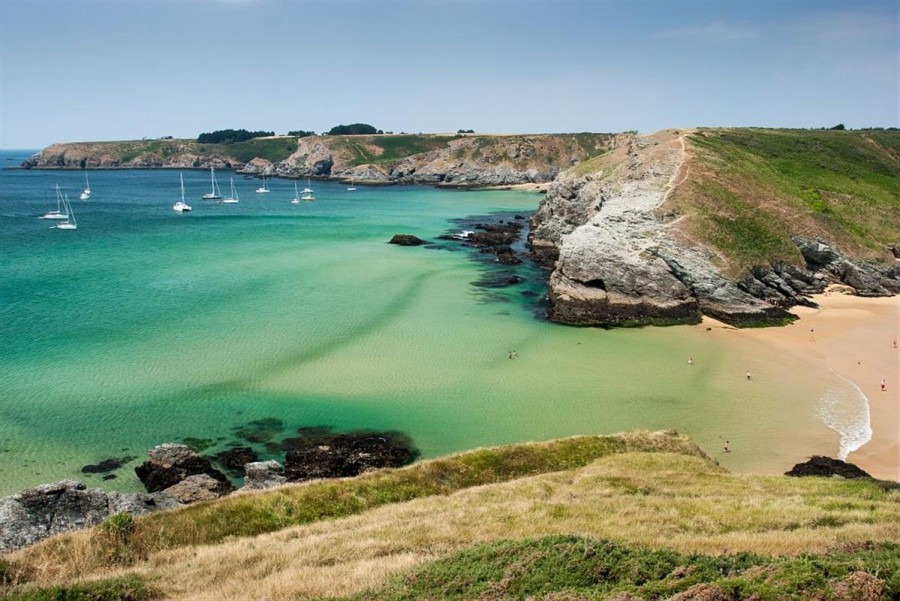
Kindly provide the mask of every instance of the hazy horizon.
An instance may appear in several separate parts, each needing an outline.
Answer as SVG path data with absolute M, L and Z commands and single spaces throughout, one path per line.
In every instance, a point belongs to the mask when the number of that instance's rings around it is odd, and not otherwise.
M 471 129 L 479 133 L 649 132 L 660 129 L 701 126 L 827 128 L 843 122 L 848 128 L 895 127 L 900 123 L 898 4 L 894 0 L 799 2 L 506 2 L 280 2 L 273 0 L 213 0 L 198 2 L 3 1 L 0 5 L 0 148 L 34 149 L 58 142 L 119 140 L 163 137 L 195 138 L 199 133 L 228 128 L 273 131 L 280 134 L 299 129 L 321 132 L 343 123 L 366 122 L 386 131 L 435 133 Z

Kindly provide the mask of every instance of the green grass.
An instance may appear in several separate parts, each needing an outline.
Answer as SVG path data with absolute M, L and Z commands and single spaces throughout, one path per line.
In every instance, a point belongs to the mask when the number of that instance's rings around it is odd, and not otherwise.
M 355 165 L 385 163 L 396 161 L 415 154 L 421 154 L 446 147 L 456 136 L 420 135 L 391 135 L 387 136 L 345 136 L 329 138 L 333 147 L 343 149 L 352 155 L 351 164 Z M 382 150 L 381 154 L 368 151 L 366 146 L 376 146 Z
M 9 601 L 149 601 L 159 596 L 139 578 L 135 576 L 122 577 L 91 581 L 62 586 L 43 587 L 19 591 L 0 597 Z
M 682 212 L 698 211 L 702 218 L 695 231 L 723 252 L 739 271 L 753 265 L 784 260 L 795 262 L 799 260 L 789 235 L 824 236 L 830 238 L 846 253 L 859 258 L 887 257 L 885 247 L 900 241 L 900 132 L 890 131 L 773 130 L 765 129 L 714 129 L 699 131 L 689 139 L 697 151 L 698 175 L 686 194 L 679 194 L 677 203 Z
M 895 599 L 900 597 L 900 544 L 880 544 L 857 550 L 820 556 L 809 555 L 790 558 L 774 558 L 745 553 L 715 556 L 631 547 L 610 541 L 571 536 L 551 536 L 546 538 L 495 542 L 460 551 L 447 558 L 432 562 L 394 579 L 386 587 L 367 591 L 350 599 L 374 599 L 395 601 L 433 599 L 460 600 L 475 599 L 604 599 L 615 593 L 628 593 L 646 599 L 663 599 L 695 587 L 707 589 L 708 599 L 833 599 L 843 586 L 862 599 Z M 715 588 L 721 596 L 711 596 Z
M 289 157 L 297 148 L 297 140 L 293 138 L 259 138 L 231 144 L 204 144 L 198 145 L 202 153 L 213 152 L 224 154 L 235 158 L 239 161 L 245 163 L 255 158 L 262 158 L 271 162 L 279 162 Z

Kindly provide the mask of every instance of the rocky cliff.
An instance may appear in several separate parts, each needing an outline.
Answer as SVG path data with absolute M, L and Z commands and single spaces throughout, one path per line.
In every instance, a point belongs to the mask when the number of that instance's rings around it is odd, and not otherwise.
M 797 218 L 782 230 L 784 219 L 769 221 L 754 214 L 751 219 L 731 211 L 722 196 L 703 206 L 690 198 L 697 190 L 706 189 L 726 164 L 712 167 L 708 156 L 697 157 L 693 131 L 666 131 L 646 136 L 633 136 L 610 152 L 567 170 L 553 183 L 531 222 L 530 242 L 534 258 L 551 270 L 548 313 L 552 320 L 573 325 L 629 325 L 695 323 L 705 314 L 738 326 L 776 324 L 792 319 L 786 309 L 798 303 L 809 303 L 805 296 L 823 290 L 828 283 L 846 283 L 859 294 L 880 295 L 900 293 L 900 273 L 893 256 L 849 255 L 852 245 L 841 245 L 841 228 L 805 227 L 804 213 L 797 209 Z M 774 192 L 753 200 L 785 209 L 792 204 Z M 754 255 L 733 241 L 745 242 L 756 253 L 765 242 L 774 248 L 769 256 Z M 731 238 L 717 237 L 717 222 L 736 233 Z M 711 225 L 697 226 L 706 215 L 715 215 Z M 886 242 L 876 240 L 871 245 L 885 247 Z M 900 227 L 885 234 L 897 236 Z
M 188 140 L 166 140 L 54 144 L 25 162 L 22 167 L 39 169 L 118 168 L 234 168 L 244 173 L 292 178 L 311 177 L 332 178 L 364 184 L 418 184 L 454 187 L 481 187 L 550 182 L 561 172 L 575 164 L 608 151 L 621 142 L 622 135 L 578 134 L 503 135 L 406 135 L 279 137 L 257 139 L 235 144 L 201 144 Z

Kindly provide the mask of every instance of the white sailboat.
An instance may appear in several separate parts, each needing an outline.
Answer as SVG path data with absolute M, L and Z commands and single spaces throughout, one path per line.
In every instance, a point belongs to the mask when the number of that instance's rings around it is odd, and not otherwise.
M 58 184 L 56 185 L 57 207 L 56 211 L 50 211 L 39 217 L 40 219 L 61 220 L 66 220 L 69 216 L 67 211 L 63 212 L 64 207 L 63 202 L 63 197 Z
M 67 194 L 63 198 L 63 204 L 66 209 L 68 215 L 68 219 L 57 224 L 56 229 L 73 230 L 77 229 L 77 223 L 75 219 L 74 212 L 68 199 Z
M 214 168 L 212 167 L 210 168 L 211 174 L 211 192 L 203 195 L 203 199 L 208 200 L 217 200 L 222 198 L 221 193 L 217 184 L 214 173 Z
M 172 209 L 178 212 L 187 212 L 193 210 L 190 206 L 185 203 L 185 194 L 183 180 L 183 174 L 180 174 L 181 190 L 181 199 L 174 204 Z
M 300 195 L 298 191 L 297 183 L 295 181 L 295 195 L 293 199 L 291 201 L 292 204 L 299 204 L 300 200 Z
M 79 196 L 80 200 L 86 200 L 90 198 L 91 194 L 91 190 L 88 178 L 87 171 L 85 167 L 85 183 L 86 181 L 85 187 L 83 191 Z
M 310 179 L 308 179 L 307 187 L 303 190 L 304 193 L 300 200 L 311 201 L 316 200 L 314 196 L 313 191 L 310 186 Z
M 233 178 L 231 176 L 230 185 L 230 192 L 229 197 L 225 198 L 222 202 L 226 204 L 235 204 L 239 202 L 239 198 L 234 185 Z
M 262 177 L 263 182 L 261 187 L 257 188 L 255 192 L 258 193 L 266 193 L 270 192 L 270 191 L 266 183 L 266 179 L 264 174 Z

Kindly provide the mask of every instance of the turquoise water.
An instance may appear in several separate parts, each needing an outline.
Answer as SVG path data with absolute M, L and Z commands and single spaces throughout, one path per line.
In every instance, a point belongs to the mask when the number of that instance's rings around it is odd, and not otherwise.
M 535 210 L 540 196 L 517 191 L 465 192 L 413 187 L 359 188 L 353 193 L 336 183 L 314 182 L 317 201 L 292 206 L 293 182 L 272 180 L 270 195 L 253 194 L 259 182 L 235 176 L 241 204 L 225 205 L 199 199 L 209 186 L 207 171 L 184 172 L 191 213 L 177 214 L 170 208 L 179 195 L 177 171 L 91 171 L 92 199 L 75 201 L 84 181 L 82 172 L 0 171 L 0 494 L 65 477 L 77 477 L 97 486 L 100 476 L 80 474 L 80 467 L 110 457 L 135 456 L 104 488 L 138 490 L 132 468 L 154 444 L 191 437 L 213 440 L 212 452 L 236 440 L 234 429 L 260 418 L 282 419 L 288 436 L 298 427 L 326 425 L 341 430 L 364 428 L 399 430 L 409 435 L 426 458 L 478 446 L 640 428 L 679 428 L 716 452 L 724 434 L 736 450 L 722 462 L 738 470 L 771 471 L 813 452 L 832 452 L 838 438 L 816 418 L 815 405 L 826 382 L 799 363 L 794 376 L 784 376 L 784 358 L 773 355 L 751 364 L 758 380 L 770 375 L 778 386 L 750 388 L 740 378 L 750 359 L 724 347 L 710 332 L 694 327 L 616 331 L 562 327 L 535 318 L 537 281 L 491 291 L 471 285 L 489 268 L 449 242 L 437 248 L 403 248 L 385 243 L 400 231 L 431 239 L 456 227 L 452 220 L 472 215 Z M 79 228 L 75 231 L 56 230 L 36 216 L 55 206 L 53 186 L 58 183 L 72 197 Z M 229 173 L 221 171 L 218 182 L 227 190 Z

